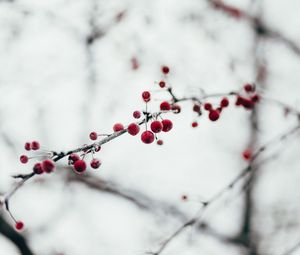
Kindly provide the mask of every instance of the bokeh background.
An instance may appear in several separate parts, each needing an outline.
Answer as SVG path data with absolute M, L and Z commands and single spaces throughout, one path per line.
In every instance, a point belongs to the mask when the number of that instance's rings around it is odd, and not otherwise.
M 155 98 L 149 106 L 150 110 L 157 111 L 160 100 L 169 99 L 169 95 L 160 90 L 156 82 L 161 79 L 160 65 L 168 65 L 171 70 L 168 80 L 177 96 L 199 95 L 202 89 L 208 94 L 238 90 L 247 82 L 256 82 L 259 91 L 267 97 L 282 101 L 299 109 L 300 55 L 300 2 L 296 0 L 226 0 L 226 5 L 238 8 L 240 15 L 216 6 L 213 1 L 197 0 L 125 0 L 121 1 L 85 0 L 57 0 L 47 1 L 25 0 L 1 0 L 0 7 L 0 191 L 4 195 L 15 183 L 11 175 L 30 172 L 30 164 L 25 166 L 18 161 L 19 155 L 24 153 L 23 144 L 29 140 L 38 140 L 46 150 L 65 151 L 89 142 L 88 136 L 91 131 L 110 133 L 115 122 L 129 123 L 133 121 L 132 114 L 133 110 L 143 110 L 145 106 L 140 97 L 142 91 L 150 90 Z M 188 219 L 200 211 L 201 201 L 209 199 L 231 181 L 247 164 L 240 155 L 249 146 L 255 148 L 295 125 L 297 119 L 292 116 L 284 117 L 283 108 L 262 102 L 254 113 L 232 106 L 222 114 L 220 120 L 214 123 L 209 121 L 206 116 L 200 119 L 198 129 L 191 128 L 192 121 L 197 120 L 190 102 L 185 102 L 179 115 L 167 114 L 174 123 L 174 130 L 162 136 L 164 146 L 142 144 L 139 138 L 125 135 L 105 145 L 97 156 L 104 162 L 99 170 L 90 170 L 82 178 L 68 169 L 66 160 L 62 160 L 55 174 L 33 178 L 11 198 L 11 209 L 15 216 L 25 222 L 27 228 L 22 233 L 34 254 L 43 255 L 134 255 L 156 250 L 163 241 Z M 299 136 L 295 136 L 283 143 L 277 143 L 271 149 L 273 157 L 260 167 L 248 190 L 241 190 L 243 183 L 227 193 L 204 214 L 202 230 L 195 226 L 189 228 L 171 242 L 162 254 L 194 255 L 243 254 L 275 255 L 300 254 L 297 245 L 300 241 Z M 0 253 L 4 255 L 21 254 L 16 245 L 0 234 Z M 5 210 L 0 210 L 0 217 L 13 226 Z M 181 195 L 188 195 L 188 201 L 182 201 Z

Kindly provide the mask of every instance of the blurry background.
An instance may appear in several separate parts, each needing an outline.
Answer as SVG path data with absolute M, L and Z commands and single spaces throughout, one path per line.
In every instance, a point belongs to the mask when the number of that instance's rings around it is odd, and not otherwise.
M 44 148 L 59 151 L 68 150 L 89 142 L 88 136 L 91 131 L 110 133 L 115 122 L 129 123 L 133 121 L 132 111 L 145 109 L 139 94 L 146 89 L 152 91 L 156 100 L 149 107 L 155 111 L 160 100 L 170 98 L 154 83 L 161 79 L 160 66 L 166 64 L 171 68 L 169 80 L 177 96 L 198 95 L 200 87 L 208 93 L 237 91 L 245 82 L 256 82 L 260 92 L 298 108 L 299 104 L 300 60 L 300 2 L 296 0 L 228 0 L 222 8 L 212 1 L 198 0 L 173 1 L 169 0 L 125 0 L 121 1 L 83 0 L 72 1 L 68 0 L 37 1 L 32 0 L 1 0 L 0 8 L 0 193 L 5 194 L 14 183 L 10 175 L 30 172 L 30 166 L 19 163 L 19 155 L 24 153 L 24 141 L 39 140 Z M 195 215 L 201 207 L 200 201 L 209 199 L 231 181 L 247 164 L 241 157 L 242 151 L 249 146 L 255 148 L 296 124 L 293 116 L 284 117 L 280 107 L 263 104 L 253 113 L 232 106 L 223 113 L 219 121 L 212 123 L 206 117 L 199 119 L 199 128 L 191 129 L 191 122 L 195 120 L 191 102 L 182 103 L 182 114 L 167 116 L 175 122 L 172 132 L 163 134 L 164 146 L 142 144 L 139 138 L 125 135 L 103 146 L 99 156 L 103 163 L 99 170 L 90 170 L 82 179 L 68 169 L 64 159 L 55 174 L 32 179 L 11 198 L 11 209 L 17 218 L 25 221 L 26 229 L 22 234 L 35 255 L 95 255 L 144 254 L 148 251 L 155 251 L 163 241 L 189 218 Z M 300 250 L 293 249 L 300 242 L 299 137 L 295 136 L 284 143 L 274 146 L 275 157 L 260 167 L 247 190 L 233 189 L 204 215 L 205 227 L 200 231 L 196 226 L 188 228 L 161 253 L 186 255 L 203 254 L 211 255 L 226 254 L 300 254 Z M 21 254 L 16 245 L 0 234 L 0 253 L 4 255 Z M 2 210 L 0 216 L 13 226 L 6 212 Z M 189 197 L 188 201 L 181 201 L 183 193 Z M 238 11 L 230 10 L 229 6 L 234 6 Z

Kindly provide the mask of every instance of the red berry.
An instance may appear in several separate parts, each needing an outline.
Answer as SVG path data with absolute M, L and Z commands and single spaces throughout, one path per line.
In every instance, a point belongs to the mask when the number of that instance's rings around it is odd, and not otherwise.
M 165 81 L 160 81 L 159 84 L 160 87 L 163 88 L 167 85 L 166 84 Z
M 250 160 L 252 156 L 252 151 L 250 149 L 246 149 L 242 154 L 243 158 L 246 160 Z
M 162 130 L 163 132 L 167 132 L 171 130 L 173 126 L 173 125 L 172 121 L 168 119 L 166 119 L 162 121 L 163 128 Z
M 53 172 L 55 169 L 55 165 L 53 161 L 49 159 L 47 159 L 43 161 L 42 164 L 42 168 L 44 172 L 49 173 Z
M 194 121 L 196 122 L 192 122 L 192 127 L 194 128 L 198 127 L 198 122 Z
M 24 227 L 24 223 L 21 221 L 17 221 L 15 224 L 15 226 L 16 230 L 20 230 L 19 231 L 23 229 Z
M 209 119 L 212 121 L 217 121 L 219 119 L 220 115 L 219 111 L 217 110 L 211 110 L 209 113 Z
M 101 163 L 101 161 L 99 159 L 95 158 L 91 160 L 90 165 L 93 169 L 96 169 L 100 167 Z
M 68 158 L 69 164 L 74 164 L 77 160 L 81 159 L 80 158 L 78 154 L 73 153 L 71 154 L 70 154 Z
M 142 93 L 142 97 L 145 102 L 149 102 L 151 98 L 151 95 L 149 91 L 145 91 Z
M 157 133 L 161 132 L 163 127 L 162 123 L 161 122 L 156 120 L 157 121 L 153 121 L 150 126 L 150 127 L 152 131 L 152 132 Z
M 229 105 L 229 101 L 228 98 L 225 97 L 221 100 L 220 105 L 223 109 L 224 108 L 228 106 Z
M 154 138 L 154 134 L 150 131 L 145 131 L 141 134 L 141 138 L 142 142 L 146 143 L 144 144 L 149 144 L 153 142 L 155 137 Z
M 244 86 L 244 90 L 248 93 L 254 91 L 254 86 L 251 84 L 245 84 Z
M 81 160 L 77 160 L 74 164 L 74 170 L 78 173 L 83 173 L 86 169 L 87 166 L 86 165 L 85 161 L 80 159 Z
M 20 157 L 20 161 L 21 163 L 26 164 L 28 161 L 28 157 L 25 155 L 21 155 Z
M 97 140 L 98 136 L 99 135 L 95 132 L 91 132 L 89 135 L 90 139 L 93 140 Z
M 259 102 L 260 98 L 261 97 L 257 94 L 256 94 L 251 97 L 251 101 L 255 103 L 258 102 Z
M 254 105 L 253 101 L 249 99 L 245 98 L 242 99 L 242 104 L 245 109 L 253 109 Z
M 201 106 L 198 104 L 194 104 L 193 109 L 194 112 L 200 113 L 201 111 Z
M 139 111 L 135 111 L 133 112 L 133 116 L 135 119 L 139 119 L 141 116 L 141 112 Z
M 25 150 L 30 151 L 31 150 L 31 146 L 30 142 L 26 142 L 24 146 Z
M 161 103 L 160 106 L 160 110 L 163 111 L 167 111 L 171 110 L 171 105 L 166 101 L 165 101 Z
M 42 174 L 44 172 L 42 166 L 42 164 L 40 163 L 36 163 L 33 168 L 34 173 L 37 174 Z
M 168 66 L 162 66 L 161 69 L 162 73 L 166 75 L 167 74 L 168 74 L 170 70 Z
M 205 103 L 204 105 L 204 109 L 208 111 L 212 110 L 212 104 L 210 103 Z
M 35 141 L 34 140 L 31 144 L 31 148 L 34 150 L 36 150 L 40 149 L 40 145 L 39 142 Z
M 113 127 L 114 132 L 118 132 L 124 129 L 124 126 L 120 123 L 116 123 Z
M 129 134 L 133 136 L 137 135 L 139 133 L 140 129 L 139 125 L 138 125 L 135 123 L 131 123 L 128 127 L 127 129 Z
M 158 141 L 157 139 L 157 145 L 163 145 L 163 140 L 159 139 Z
M 176 104 L 173 104 L 171 108 L 174 113 L 177 114 L 181 112 L 181 109 L 180 105 Z
M 239 94 L 236 99 L 235 105 L 238 106 L 242 105 L 243 100 L 243 96 L 242 98 Z

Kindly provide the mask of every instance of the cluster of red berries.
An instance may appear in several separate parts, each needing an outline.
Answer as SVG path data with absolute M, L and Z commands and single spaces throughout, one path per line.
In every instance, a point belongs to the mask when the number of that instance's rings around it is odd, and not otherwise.
M 73 153 L 69 154 L 68 159 L 68 164 L 73 166 L 73 168 L 74 172 L 80 174 L 84 173 L 87 169 L 87 164 L 85 160 L 86 155 L 90 153 L 92 153 L 92 159 L 89 164 L 91 168 L 96 169 L 100 167 L 102 163 L 100 159 L 96 158 L 93 157 L 95 153 L 100 151 L 101 150 L 101 146 L 95 143 L 94 143 L 92 147 L 88 149 L 84 147 L 88 147 L 88 145 L 83 145 L 82 149 L 83 153 L 82 155 L 78 155 L 77 153 Z M 98 133 L 94 131 L 89 134 L 89 138 L 94 141 L 98 139 L 98 137 L 103 136 L 102 134 L 98 134 Z M 119 124 L 115 124 L 113 128 L 115 132 L 117 132 L 123 129 L 123 125 L 118 123 Z
M 40 145 L 38 141 L 34 141 L 30 142 L 26 142 L 24 146 L 25 150 L 29 151 L 32 150 L 38 150 L 40 149 Z
M 152 120 L 150 124 L 150 130 L 148 130 L 148 119 L 146 122 L 146 129 L 141 135 L 141 139 L 143 143 L 148 144 L 152 144 L 156 138 L 158 145 L 163 145 L 163 140 L 157 138 L 158 133 L 163 132 L 169 132 L 173 128 L 173 124 L 171 120 L 167 119 L 163 119 L 159 120 L 160 114 L 155 115 L 157 116 L 152 116 Z M 163 112 L 173 111 L 174 113 L 178 113 L 181 111 L 181 107 L 176 104 L 172 104 L 167 101 L 163 101 L 160 105 L 160 111 Z M 127 129 L 129 134 L 134 135 L 138 134 L 140 129 L 138 125 L 132 122 Z M 144 91 L 142 94 L 142 99 L 147 105 L 151 100 L 151 93 L 148 91 Z M 170 72 L 169 66 L 162 66 L 161 69 L 162 74 L 165 76 Z M 137 119 L 141 117 L 141 114 L 138 110 L 133 113 L 133 117 Z M 166 83 L 163 79 L 159 83 L 160 88 L 166 88 Z M 149 113 L 145 112 L 145 116 L 147 117 Z
M 162 118 L 161 114 L 168 112 L 172 112 L 176 114 L 181 112 L 181 106 L 177 103 L 181 101 L 172 94 L 171 88 L 167 86 L 166 78 L 170 71 L 169 67 L 165 66 L 161 66 L 162 78 L 158 83 L 159 87 L 169 92 L 173 99 L 169 101 L 162 101 L 159 106 L 159 111 L 155 113 L 151 113 L 147 111 L 134 111 L 132 117 L 137 120 L 144 116 L 144 119 L 137 122 L 131 122 L 126 128 L 123 124 L 119 123 L 114 124 L 112 129 L 116 135 L 127 132 L 134 137 L 140 133 L 140 126 L 145 123 L 146 130 L 142 132 L 140 138 L 143 143 L 150 144 L 156 140 L 157 145 L 163 145 L 163 140 L 159 139 L 158 136 L 161 132 L 168 132 L 173 128 L 173 124 L 171 120 Z M 87 168 L 87 164 L 85 160 L 86 155 L 91 153 L 93 157 L 89 164 L 92 169 L 97 169 L 101 166 L 101 162 L 98 158 L 94 158 L 94 154 L 100 151 L 101 147 L 101 143 L 94 142 L 92 145 L 84 145 L 80 150 L 83 154 L 71 153 L 63 154 L 63 157 L 68 155 L 68 163 L 73 166 L 73 168 L 76 173 L 81 174 L 85 172 Z M 199 100 L 195 99 L 191 99 L 193 102 L 193 110 L 198 116 L 202 116 L 202 108 L 207 111 L 208 119 L 214 122 L 219 119 L 222 111 L 229 106 L 230 103 L 228 97 L 223 97 L 216 106 L 207 101 L 203 103 Z M 42 161 L 35 163 L 33 167 L 33 172 L 39 175 L 45 173 L 52 173 L 55 169 L 55 163 L 56 159 L 53 157 L 60 155 L 56 153 L 48 151 L 46 153 L 29 158 L 27 155 L 21 155 L 20 158 L 21 163 L 26 164 L 30 159 L 40 157 L 47 158 Z M 234 93 L 230 94 L 237 96 L 235 105 L 242 106 L 246 109 L 253 109 L 260 98 L 255 89 L 255 85 L 249 84 L 245 84 L 242 91 L 239 93 Z M 35 151 L 40 149 L 40 144 L 36 141 L 26 142 L 24 148 L 28 151 L 33 150 Z M 144 91 L 141 96 L 146 105 L 151 101 L 151 91 Z M 101 136 L 107 136 L 109 137 L 114 134 L 107 135 L 99 134 L 93 131 L 89 134 L 89 138 L 93 141 L 95 141 Z M 250 149 L 246 149 L 242 154 L 243 158 L 248 161 L 252 159 L 252 152 Z M 15 222 L 15 228 L 21 231 L 24 227 L 24 223 L 13 218 Z M 194 128 L 198 127 L 198 121 L 192 122 L 192 127 Z M 183 194 L 182 199 L 185 201 L 189 198 Z
M 227 97 L 223 97 L 220 102 L 218 106 L 215 109 L 212 104 L 208 102 L 204 103 L 203 106 L 204 110 L 208 112 L 208 116 L 209 120 L 213 121 L 213 122 L 218 120 L 223 109 L 229 106 L 229 100 Z M 202 115 L 201 106 L 199 103 L 195 103 L 193 106 L 193 111 L 195 112 L 200 116 Z M 192 123 L 192 127 L 194 128 L 198 127 L 198 123 L 199 122 L 195 121 L 193 122 Z
M 73 165 L 73 168 L 76 173 L 81 174 L 85 172 L 87 168 L 87 165 L 84 159 L 84 155 L 82 158 L 78 155 L 79 154 L 73 153 L 69 155 L 68 159 L 69 165 Z M 101 162 L 100 159 L 96 158 L 93 158 L 90 162 L 90 164 L 91 168 L 96 169 L 97 169 L 101 166 Z
M 141 133 L 141 141 L 146 144 L 152 144 L 156 138 L 158 145 L 162 145 L 163 141 L 157 138 L 157 134 L 161 132 L 167 132 L 171 130 L 173 126 L 172 120 L 166 119 L 161 119 L 161 121 L 158 120 L 159 115 L 152 115 L 148 112 L 143 112 L 144 117 L 145 115 L 145 120 L 141 122 L 137 123 L 131 123 L 125 128 L 123 124 L 117 123 L 113 125 L 113 131 L 116 132 L 127 131 L 130 135 L 135 136 L 140 133 L 140 124 L 146 124 L 146 130 Z M 171 105 L 169 102 L 165 101 L 161 103 L 160 108 L 161 111 L 164 112 L 172 110 L 175 113 L 179 113 L 181 110 L 180 106 L 175 104 Z M 147 105 L 151 100 L 151 93 L 148 91 L 144 91 L 142 94 L 142 99 Z M 138 119 L 142 118 L 142 113 L 139 111 L 133 111 L 133 118 Z M 161 69 L 163 75 L 167 75 L 170 70 L 168 66 L 162 66 Z M 90 132 L 90 140 L 97 140 L 99 135 L 95 132 Z M 159 84 L 162 89 L 166 86 L 166 82 L 162 80 Z M 149 119 L 153 120 L 150 126 L 151 130 L 147 130 L 148 124 Z M 84 169 L 86 168 L 81 161 L 79 170 L 80 172 L 82 167 Z M 74 160 L 74 167 L 76 167 L 76 163 Z
M 50 159 L 46 159 L 41 162 L 36 163 L 33 167 L 33 171 L 35 174 L 50 173 L 54 171 L 55 170 L 55 166 L 54 162 Z M 29 151 L 31 150 L 35 150 L 35 151 L 40 149 L 40 143 L 36 141 L 32 141 L 34 142 L 26 142 L 24 146 L 25 150 Z M 46 154 L 42 154 L 30 157 L 29 157 L 26 155 L 21 155 L 20 158 L 20 162 L 24 164 L 28 163 L 29 159 L 32 159 L 46 156 Z
M 146 130 L 141 133 L 141 141 L 146 144 L 150 144 L 154 142 L 155 139 L 157 139 L 157 143 L 158 145 L 162 145 L 163 141 L 159 139 L 158 140 L 156 135 L 161 132 L 167 132 L 171 130 L 173 126 L 173 124 L 171 120 L 167 119 L 159 120 L 157 118 L 151 122 L 150 127 L 151 131 L 146 129 Z M 133 122 L 127 126 L 127 131 L 130 135 L 135 136 L 140 133 L 140 127 L 139 123 L 135 123 Z M 116 123 L 113 127 L 113 131 L 117 132 L 121 131 L 125 129 L 123 125 L 120 123 Z M 132 116 L 136 119 L 139 119 L 142 115 L 140 111 L 134 111 Z M 145 121 L 146 127 L 148 127 L 148 123 L 146 122 Z
M 243 91 L 245 95 L 239 94 L 237 95 L 236 102 L 236 106 L 241 106 L 245 108 L 246 109 L 250 110 L 254 108 L 255 104 L 259 102 L 260 98 L 256 91 L 255 85 L 249 84 L 245 84 L 243 90 Z

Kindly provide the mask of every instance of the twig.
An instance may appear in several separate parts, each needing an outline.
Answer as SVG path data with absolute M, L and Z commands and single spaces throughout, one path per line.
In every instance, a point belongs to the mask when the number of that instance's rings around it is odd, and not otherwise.
M 208 208 L 222 197 L 226 193 L 232 189 L 243 177 L 247 175 L 248 172 L 255 170 L 252 166 L 255 161 L 261 153 L 265 151 L 269 148 L 275 143 L 281 142 L 285 140 L 290 136 L 300 129 L 300 125 L 298 124 L 296 126 L 273 139 L 259 148 L 254 154 L 250 161 L 248 166 L 237 175 L 230 183 L 225 186 L 210 199 L 204 203 L 201 212 L 200 216 L 197 215 L 189 220 L 181 226 L 162 243 L 156 252 L 152 252 L 149 254 L 157 255 L 161 254 L 165 248 L 169 245 L 169 243 L 173 240 L 189 226 L 199 223 L 199 221 L 204 212 Z

